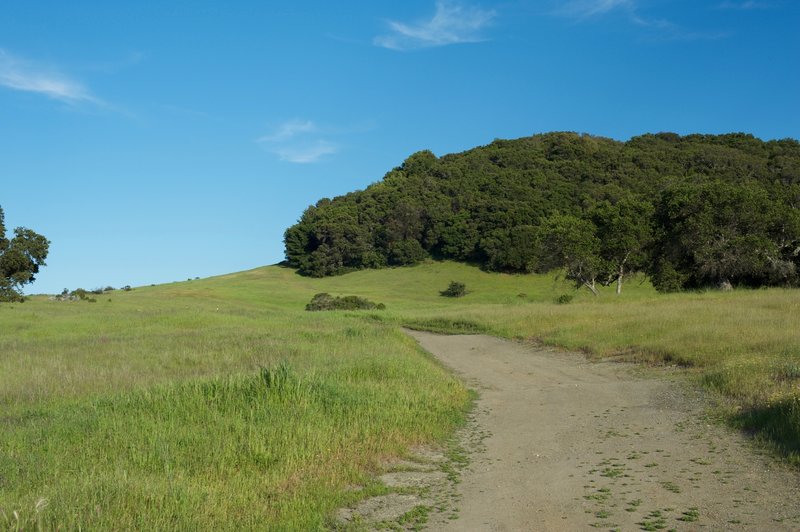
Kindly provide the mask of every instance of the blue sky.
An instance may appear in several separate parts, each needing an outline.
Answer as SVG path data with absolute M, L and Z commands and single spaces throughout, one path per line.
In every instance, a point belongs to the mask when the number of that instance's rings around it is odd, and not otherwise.
M 764 139 L 800 137 L 800 3 L 795 0 L 510 0 L 506 2 L 417 1 L 171 2 L 5 2 L 0 21 L 0 199 L 8 227 L 28 226 L 52 240 L 48 263 L 27 293 L 57 292 L 64 288 L 152 284 L 232 272 L 281 261 L 283 232 L 315 200 L 367 187 L 414 152 L 426 148 L 440 155 L 507 138 L 557 130 L 585 132 L 624 140 L 644 132 L 715 133 L 746 131 Z

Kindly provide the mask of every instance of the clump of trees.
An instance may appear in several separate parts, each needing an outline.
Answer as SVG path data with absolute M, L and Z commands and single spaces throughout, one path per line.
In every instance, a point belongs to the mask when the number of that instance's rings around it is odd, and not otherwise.
M 50 243 L 44 236 L 24 227 L 15 227 L 12 238 L 7 238 L 4 222 L 4 212 L 0 206 L 0 301 L 23 301 L 22 289 L 24 285 L 34 282 L 40 268 L 45 265 Z
M 800 282 L 800 143 L 791 139 L 764 142 L 748 134 L 707 135 L 647 134 L 625 142 L 574 133 L 551 133 L 514 140 L 498 140 L 489 145 L 439 158 L 427 150 L 415 154 L 365 190 L 316 202 L 285 234 L 286 261 L 302 274 L 320 277 L 358 269 L 413 264 L 430 257 L 478 263 L 490 271 L 539 272 L 560 269 L 577 285 L 596 292 L 598 285 L 615 285 L 619 293 L 630 274 L 646 272 L 658 290 L 667 291 L 719 286 L 797 286 Z

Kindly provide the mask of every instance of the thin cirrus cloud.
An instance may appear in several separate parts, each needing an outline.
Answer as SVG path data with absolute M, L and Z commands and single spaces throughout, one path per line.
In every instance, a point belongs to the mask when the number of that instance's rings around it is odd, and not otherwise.
M 268 151 L 274 154 L 282 161 L 300 164 L 314 163 L 326 156 L 334 154 L 338 151 L 337 145 L 330 141 L 320 137 L 320 129 L 313 121 L 294 119 L 282 123 L 271 132 L 258 138 L 256 141 Z
M 337 147 L 333 144 L 325 140 L 317 140 L 306 144 L 294 146 L 286 146 L 278 147 L 273 150 L 276 155 L 283 161 L 300 164 L 303 164 L 316 162 L 326 155 L 330 155 L 337 152 Z
M 633 0 L 572 0 L 562 3 L 555 11 L 556 14 L 573 18 L 584 19 L 606 14 L 616 10 L 626 10 L 631 11 L 635 8 L 635 4 Z
M 257 140 L 260 142 L 276 142 L 288 140 L 301 134 L 317 132 L 317 126 L 311 121 L 294 119 L 283 123 L 272 133 L 261 137 Z
M 438 0 L 436 4 L 436 10 L 431 18 L 413 23 L 407 23 L 396 21 L 388 21 L 390 33 L 378 36 L 373 39 L 373 45 L 400 51 L 443 46 L 455 44 L 480 42 L 486 40 L 482 34 L 482 30 L 486 28 L 496 16 L 497 12 L 446 0 Z
M 97 104 L 101 102 L 83 84 L 56 71 L 33 64 L 12 54 L 0 48 L 0 86 L 19 91 L 37 94 L 69 104 L 90 103 Z
M 723 10 L 741 10 L 739 11 L 770 9 L 774 7 L 771 3 L 759 1 L 749 0 L 747 1 L 740 1 L 738 2 L 728 1 L 720 3 L 716 8 Z
M 629 22 L 649 32 L 649 37 L 659 41 L 681 41 L 714 40 L 728 37 L 730 33 L 719 31 L 690 30 L 667 19 L 650 17 L 642 14 L 638 0 L 569 0 L 562 3 L 553 11 L 553 15 L 569 18 L 580 21 L 585 21 L 598 18 L 618 12 L 623 14 Z M 759 2 L 744 2 L 740 4 L 756 4 Z

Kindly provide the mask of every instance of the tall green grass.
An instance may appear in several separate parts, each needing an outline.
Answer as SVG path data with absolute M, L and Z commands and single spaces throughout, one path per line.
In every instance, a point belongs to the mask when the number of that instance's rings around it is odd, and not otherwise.
M 395 327 L 349 318 L 341 313 L 323 314 L 302 311 L 307 295 L 301 292 L 288 301 L 270 297 L 270 291 L 293 292 L 270 281 L 268 274 L 249 286 L 236 283 L 238 277 L 116 293 L 95 304 L 36 301 L 0 308 L 0 405 L 0 526 L 80 529 L 319 529 L 334 509 L 357 496 L 347 486 L 364 483 L 382 458 L 403 453 L 410 445 L 443 439 L 460 423 L 468 397 L 462 384 L 443 370 Z
M 261 375 L 214 378 L 146 389 L 52 408 L 18 417 L 5 435 L 2 469 L 6 472 L 4 498 L 11 498 L 20 512 L 32 509 L 41 497 L 49 501 L 47 513 L 41 518 L 46 528 L 160 529 L 267 528 L 312 529 L 322 527 L 324 516 L 347 499 L 341 490 L 349 484 L 361 482 L 376 457 L 399 453 L 416 440 L 440 437 L 457 422 L 459 411 L 452 398 L 460 395 L 457 382 L 412 390 L 405 381 L 421 378 L 407 360 L 380 361 L 381 372 L 353 362 L 325 375 L 288 373 L 278 385 L 268 386 Z

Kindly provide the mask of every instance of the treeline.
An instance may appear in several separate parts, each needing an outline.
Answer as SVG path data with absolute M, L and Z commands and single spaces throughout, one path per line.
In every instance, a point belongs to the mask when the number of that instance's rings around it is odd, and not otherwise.
M 708 135 L 646 134 L 625 142 L 575 133 L 551 133 L 514 140 L 497 140 L 489 145 L 438 158 L 428 150 L 416 153 L 369 188 L 315 203 L 285 234 L 286 262 L 306 275 L 321 277 L 358 269 L 413 264 L 430 257 L 477 263 L 492 271 L 533 272 L 563 268 L 569 278 L 594 290 L 597 284 L 617 284 L 620 291 L 626 275 L 645 271 L 659 290 L 667 291 L 725 285 L 798 285 L 800 276 L 800 143 L 792 139 L 765 142 L 746 134 Z

